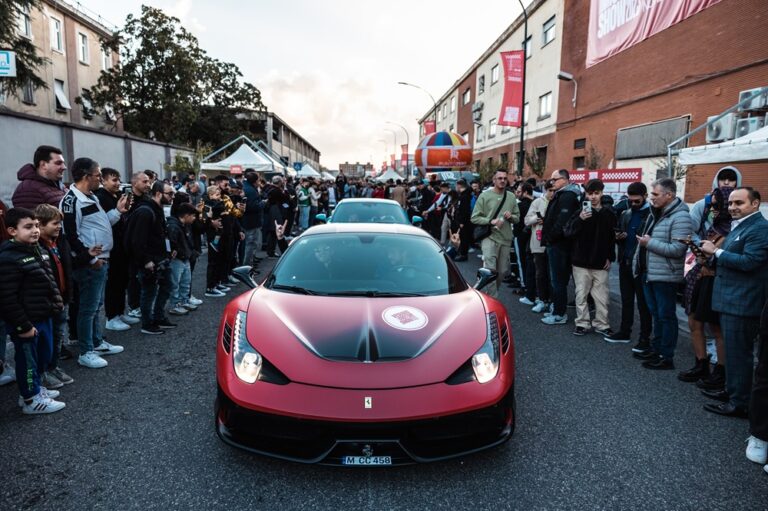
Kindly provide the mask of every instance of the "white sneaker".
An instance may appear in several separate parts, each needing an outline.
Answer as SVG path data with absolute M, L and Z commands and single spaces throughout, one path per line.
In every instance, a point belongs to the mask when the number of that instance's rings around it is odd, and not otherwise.
M 475 249 L 471 247 L 468 249 L 468 253 L 472 253 L 476 252 L 476 249 Z
M 182 307 L 188 311 L 194 311 L 198 309 L 198 305 L 195 305 L 191 303 L 188 302 L 186 303 L 181 304 L 181 308 Z
M 748 444 L 746 450 L 746 455 L 747 459 L 753 462 L 765 465 L 768 461 L 768 442 L 759 439 L 751 435 L 747 440 Z
M 531 301 L 531 300 L 524 296 L 519 299 L 519 301 L 520 303 L 531 306 L 535 305 L 535 302 Z
M 8 384 L 16 381 L 15 369 L 6 363 L 3 367 L 3 371 L 0 375 L 0 386 Z
M 532 308 L 531 311 L 535 313 L 541 313 L 548 309 L 548 305 L 544 302 L 540 300 L 537 300 L 535 304 Z
M 40 391 L 38 395 L 43 398 L 50 399 L 54 399 L 60 396 L 60 392 L 57 390 L 50 390 L 45 388 L 41 386 Z M 25 404 L 24 398 L 20 395 L 18 401 L 18 406 L 23 408 Z
M 230 275 L 228 278 L 228 282 L 231 284 L 235 285 L 241 283 L 236 278 Z
M 128 312 L 128 316 L 135 318 L 141 319 L 141 312 L 140 308 L 136 308 L 138 309 L 133 309 Z
M 546 316 L 541 319 L 542 323 L 550 325 L 566 324 L 568 319 L 567 313 L 566 315 L 559 316 L 552 314 L 553 315 Z
M 94 351 L 90 351 L 85 354 L 78 357 L 78 364 L 90 368 L 102 368 L 107 366 L 108 362 L 102 358 Z
M 106 322 L 105 329 L 112 331 L 124 331 L 130 329 L 130 325 L 125 323 L 118 317 L 114 317 Z
M 62 409 L 66 406 L 64 402 L 55 401 L 49 397 L 45 396 L 42 392 L 30 398 L 32 399 L 28 402 L 21 401 L 23 402 L 22 411 L 23 413 L 32 415 L 37 414 L 44 414 L 53 413 Z
M 198 306 L 203 304 L 203 301 L 193 296 L 190 296 L 188 303 L 193 305 Z
M 120 315 L 119 318 L 122 322 L 128 325 L 132 325 L 137 324 L 141 322 L 140 318 L 138 318 L 125 314 L 124 315 Z
M 189 313 L 189 311 L 180 304 L 178 304 L 168 311 L 169 314 L 176 315 L 185 315 Z
M 95 353 L 100 356 L 117 354 L 124 351 L 124 347 L 119 345 L 113 345 L 106 341 L 102 341 L 100 345 L 94 348 Z

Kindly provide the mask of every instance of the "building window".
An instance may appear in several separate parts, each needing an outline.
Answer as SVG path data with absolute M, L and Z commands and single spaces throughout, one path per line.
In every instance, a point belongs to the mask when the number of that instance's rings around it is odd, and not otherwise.
M 82 33 L 78 33 L 78 54 L 80 62 L 87 64 L 89 63 L 89 52 L 88 39 L 87 35 Z
M 485 129 L 484 125 L 478 125 L 476 131 L 476 142 L 481 142 L 484 140 L 485 136 Z
M 447 118 L 448 106 L 447 104 L 443 104 L 442 109 L 443 118 Z
M 468 88 L 464 91 L 462 98 L 462 103 L 463 105 L 467 105 L 471 100 L 471 90 L 472 89 Z
M 543 24 L 542 46 L 545 46 L 555 39 L 555 16 L 553 16 Z
M 62 111 L 71 110 L 71 106 L 64 88 L 64 81 L 60 80 L 54 80 L 54 91 L 56 102 L 56 111 Z
M 496 134 L 497 126 L 497 120 L 496 118 L 489 120 L 489 129 L 488 138 L 495 138 Z
M 452 96 L 450 102 L 450 111 L 451 113 L 455 112 L 456 108 L 456 96 Z
M 539 115 L 538 119 L 541 120 L 550 117 L 552 112 L 552 93 L 550 92 L 546 94 L 539 97 Z
M 583 156 L 573 157 L 573 169 L 579 170 L 585 168 L 585 157 Z
M 465 142 L 469 143 L 471 142 L 469 137 L 469 133 L 467 132 L 465 132 L 461 135 Z
M 524 119 L 523 120 L 523 124 L 526 125 L 528 124 L 529 116 L 529 104 L 527 101 L 524 105 L 523 114 Z
M 532 36 L 529 36 L 523 41 L 522 46 L 525 51 L 526 59 L 529 59 L 532 55 Z
M 579 139 L 575 139 L 573 148 L 576 149 L 584 149 L 586 145 L 586 140 L 585 138 L 581 138 Z
M 53 50 L 60 52 L 64 52 L 63 33 L 63 25 L 61 20 L 52 17 L 50 18 L 51 28 L 51 46 Z
M 480 75 L 478 79 L 478 95 L 483 94 L 485 86 L 485 79 L 484 75 Z
M 491 85 L 492 85 L 498 82 L 500 73 L 499 70 L 499 65 L 497 64 L 492 67 L 491 72 Z
M 507 169 L 508 167 L 508 153 L 501 153 L 500 156 L 500 164 L 503 168 Z
M 22 102 L 28 104 L 34 105 L 35 103 L 34 92 L 34 88 L 31 80 L 27 79 L 24 83 L 22 90 Z
M 449 131 L 452 132 L 454 131 L 454 126 L 452 123 L 449 127 Z
M 82 106 L 82 114 L 85 119 L 93 119 L 94 110 L 91 102 L 88 98 L 88 90 L 83 88 L 80 98 Z
M 436 121 L 439 122 L 441 121 L 441 111 L 438 107 L 436 115 Z
M 474 164 L 475 168 L 475 171 L 479 171 L 480 169 L 481 164 L 481 160 L 477 159 L 479 160 L 475 160 Z
M 30 11 L 28 6 L 25 6 L 20 9 L 18 21 L 18 30 L 21 35 L 28 38 L 32 38 L 32 33 Z
M 111 51 L 107 49 L 101 48 L 101 58 L 102 70 L 109 70 L 112 64 Z

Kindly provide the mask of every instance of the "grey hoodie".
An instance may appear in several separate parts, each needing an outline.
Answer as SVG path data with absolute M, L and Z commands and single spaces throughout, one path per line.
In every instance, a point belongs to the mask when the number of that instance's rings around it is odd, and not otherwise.
M 707 203 L 711 194 L 709 192 L 705 197 L 696 202 L 692 207 L 690 211 L 694 231 L 692 237 L 697 243 L 706 236 L 706 233 L 712 225 L 712 219 L 711 215 L 707 214 Z M 713 179 L 711 191 L 718 188 L 718 178 L 721 172 L 725 170 L 732 170 L 736 173 L 737 179 L 736 187 L 742 186 L 742 175 L 736 167 L 727 166 L 718 170 Z

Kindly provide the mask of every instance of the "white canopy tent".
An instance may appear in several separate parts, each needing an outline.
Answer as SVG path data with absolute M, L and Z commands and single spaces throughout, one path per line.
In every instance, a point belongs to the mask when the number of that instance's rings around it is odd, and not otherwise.
M 246 144 L 243 144 L 230 156 L 218 162 L 209 162 L 201 163 L 201 169 L 210 171 L 229 172 L 231 165 L 238 165 L 245 169 L 253 169 L 259 172 L 267 172 L 272 171 L 283 172 L 277 168 L 273 164 L 262 152 L 255 150 Z
M 307 177 L 318 178 L 322 175 L 316 170 L 308 163 L 304 163 L 301 169 L 297 174 L 298 177 Z
M 382 174 L 376 177 L 375 180 L 379 182 L 385 182 L 391 179 L 395 181 L 399 179 L 402 180 L 404 177 L 397 173 L 394 169 L 390 167 Z
M 334 177 L 331 173 L 324 171 L 321 174 L 322 179 L 326 180 L 335 181 L 335 175 Z
M 736 139 L 724 142 L 681 149 L 679 155 L 679 163 L 683 165 L 729 163 L 768 160 L 768 125 L 749 134 Z

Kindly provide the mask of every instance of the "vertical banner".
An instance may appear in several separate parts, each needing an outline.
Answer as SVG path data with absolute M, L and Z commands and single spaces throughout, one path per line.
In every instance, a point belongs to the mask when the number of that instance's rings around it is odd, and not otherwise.
M 521 127 L 522 123 L 523 95 L 523 84 L 525 79 L 523 69 L 525 56 L 523 50 L 517 51 L 500 52 L 504 70 L 504 91 L 501 109 L 499 117 L 498 125 L 504 126 Z
M 403 168 L 407 168 L 408 166 L 408 144 L 404 144 L 402 145 L 401 146 L 401 167 Z
M 425 136 L 436 132 L 436 122 L 433 120 L 426 120 L 428 121 L 424 121 L 424 134 Z
M 390 159 L 391 167 L 394 168 L 395 168 L 396 156 L 395 152 L 390 155 Z

